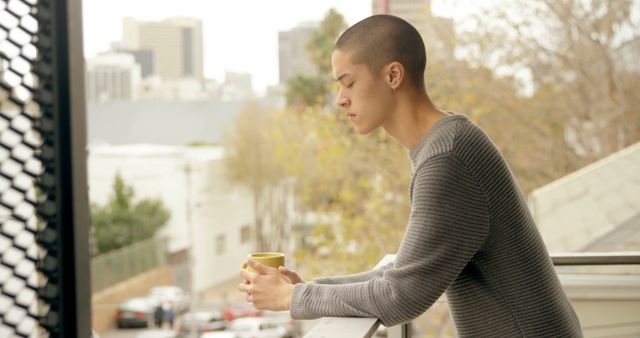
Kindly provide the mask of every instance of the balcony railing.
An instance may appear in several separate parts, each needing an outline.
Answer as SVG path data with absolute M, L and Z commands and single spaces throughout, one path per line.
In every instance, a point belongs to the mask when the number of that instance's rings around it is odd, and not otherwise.
M 367 338 L 372 337 L 380 325 L 380 321 L 375 318 L 324 317 L 313 327 L 311 331 L 304 336 L 306 338 Z M 571 253 L 555 254 L 551 255 L 554 266 L 583 266 L 606 265 L 640 265 L 640 254 L 636 252 L 617 252 L 613 253 Z M 388 338 L 411 338 L 411 321 L 394 327 L 388 328 Z M 376 266 L 376 268 L 385 264 L 395 259 L 395 255 L 386 255 Z M 634 287 L 637 287 L 634 282 Z

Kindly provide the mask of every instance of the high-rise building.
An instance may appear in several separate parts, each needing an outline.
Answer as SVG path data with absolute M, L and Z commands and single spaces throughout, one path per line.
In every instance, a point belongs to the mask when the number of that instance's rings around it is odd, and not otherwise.
M 449 61 L 453 59 L 455 44 L 455 35 L 452 19 L 434 16 L 431 7 L 431 0 L 372 0 L 372 14 L 388 14 L 400 17 L 413 25 L 420 33 L 423 38 L 426 47 L 428 60 Z
M 123 42 L 126 49 L 141 52 L 137 57 L 149 61 L 151 66 L 142 64 L 145 71 L 155 68 L 156 75 L 167 80 L 172 80 L 189 77 L 203 80 L 203 47 L 202 24 L 197 18 L 171 18 L 158 22 L 144 22 L 129 18 L 123 19 Z M 151 51 L 153 57 L 149 56 L 147 52 L 140 51 Z
M 314 75 L 317 71 L 317 67 L 311 62 L 307 52 L 307 44 L 312 35 L 313 31 L 318 27 L 318 23 L 314 22 L 305 22 L 287 31 L 283 31 L 279 32 L 279 81 L 282 86 L 294 75 Z
M 89 101 L 136 100 L 141 75 L 140 66 L 135 60 L 133 55 L 125 53 L 106 53 L 87 60 L 86 83 L 87 97 Z
M 403 18 L 417 28 L 421 32 L 424 25 L 427 24 L 426 17 L 431 14 L 431 0 L 372 0 L 372 13 L 377 14 L 389 14 Z
M 153 50 L 147 49 L 142 49 L 138 50 L 128 49 L 125 44 L 121 40 L 116 42 L 112 42 L 110 51 L 118 53 L 123 53 L 130 54 L 134 56 L 135 60 L 141 67 L 141 76 L 143 79 L 152 76 L 156 74 L 155 57 Z
M 142 49 L 140 50 L 127 50 L 122 52 L 133 54 L 135 60 L 141 67 L 141 73 L 142 79 L 156 74 L 155 57 L 153 50 L 147 49 Z

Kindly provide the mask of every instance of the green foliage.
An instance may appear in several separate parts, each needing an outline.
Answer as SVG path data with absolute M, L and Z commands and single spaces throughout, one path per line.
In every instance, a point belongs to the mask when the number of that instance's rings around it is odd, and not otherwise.
M 248 102 L 236 118 L 234 129 L 225 135 L 225 171 L 230 181 L 243 185 L 252 192 L 254 203 L 254 225 L 255 251 L 282 251 L 282 243 L 285 239 L 268 237 L 263 225 L 271 219 L 276 210 L 281 208 L 283 202 L 280 197 L 279 191 L 272 189 L 279 185 L 285 178 L 282 172 L 282 166 L 273 159 L 274 146 L 269 134 L 272 128 L 269 112 L 264 110 L 253 102 Z M 272 226 L 280 230 L 286 224 L 280 221 Z M 282 232 L 276 229 L 275 233 Z
M 218 144 L 213 143 L 209 143 L 202 141 L 193 141 L 186 144 L 187 147 L 210 147 Z
M 324 77 L 312 76 L 296 75 L 287 80 L 286 99 L 286 103 L 288 107 L 292 107 L 296 110 L 301 111 L 306 107 L 311 106 L 325 106 L 326 96 L 329 90 L 329 82 Z
M 117 173 L 113 186 L 113 194 L 105 206 L 92 203 L 91 212 L 94 239 L 98 255 L 153 237 L 157 230 L 166 224 L 170 217 L 170 212 L 160 199 L 145 199 L 135 203 L 134 199 L 135 193 L 133 188 L 125 183 L 121 175 Z
M 567 173 L 632 144 L 640 140 L 640 112 L 634 102 L 640 91 L 640 87 L 635 79 L 638 73 L 629 64 L 635 53 L 633 47 L 640 39 L 639 21 L 632 15 L 634 2 L 629 0 L 613 1 L 587 1 L 519 0 L 507 2 L 503 6 L 493 7 L 466 19 L 467 27 L 475 27 L 462 33 L 462 40 L 470 54 L 468 59 L 475 64 L 496 69 L 516 70 L 529 73 L 530 96 L 517 98 L 509 103 L 518 120 L 532 122 L 520 124 L 529 130 L 529 145 L 517 152 L 524 153 L 532 149 L 535 153 L 536 161 L 528 161 L 537 164 L 537 159 L 542 161 L 538 169 L 544 171 L 543 165 L 552 164 L 553 169 L 546 172 L 547 180 Z M 571 143 L 564 140 L 568 129 L 572 135 Z M 505 115 L 497 120 L 510 118 Z M 520 134 L 524 139 L 528 134 Z
M 331 55 L 333 52 L 335 42 L 339 36 L 347 27 L 346 21 L 342 15 L 334 9 L 330 9 L 325 15 L 318 29 L 313 32 L 312 36 L 307 45 L 307 51 L 312 63 L 316 65 L 318 69 L 319 76 L 328 76 L 332 72 Z
M 307 44 L 307 52 L 310 60 L 316 66 L 318 73 L 312 76 L 296 75 L 289 79 L 287 83 L 286 96 L 287 107 L 291 108 L 298 113 L 303 111 L 307 107 L 314 107 L 312 106 L 325 107 L 329 102 L 329 96 L 331 89 L 332 80 L 331 69 L 331 55 L 333 51 L 334 44 L 340 33 L 346 29 L 347 25 L 343 16 L 334 9 L 330 9 L 326 14 L 319 27 L 313 32 L 311 37 Z
M 340 274 L 361 271 L 370 267 L 387 253 L 395 252 L 399 244 L 409 212 L 407 187 L 411 170 L 406 152 L 382 131 L 378 131 L 367 137 L 358 136 L 344 117 L 337 112 L 323 113 L 319 108 L 308 108 L 302 115 L 280 112 L 273 117 L 271 137 L 275 145 L 274 160 L 281 164 L 286 174 L 296 177 L 296 194 L 301 212 L 313 219 L 300 225 L 303 234 L 298 239 L 301 245 L 295 253 L 297 262 L 305 262 L 297 268 L 304 274 L 313 275 Z
M 269 159 L 272 149 L 271 143 L 268 139 L 267 134 L 270 128 L 268 117 L 269 113 L 261 108 L 254 102 L 250 101 L 246 103 L 236 118 L 235 128 L 225 135 L 224 143 L 226 151 L 225 162 L 228 176 L 232 182 L 243 183 L 258 193 L 262 191 L 270 184 L 278 179 L 278 165 Z
M 256 250 L 270 249 L 275 250 L 283 246 L 285 239 L 268 236 L 269 232 L 279 234 L 283 232 L 284 226 L 282 219 L 275 214 L 284 207 L 280 188 L 287 177 L 294 176 L 298 177 L 299 172 L 294 173 L 288 165 L 294 159 L 290 157 L 280 163 L 272 154 L 277 153 L 276 142 L 273 138 L 280 126 L 278 124 L 284 122 L 286 127 L 287 122 L 276 119 L 274 115 L 264 111 L 250 101 L 238 116 L 234 130 L 226 136 L 225 145 L 228 153 L 225 159 L 226 170 L 231 181 L 246 186 L 252 191 L 254 198 L 255 229 Z M 287 107 L 299 113 L 305 111 L 306 107 L 322 107 L 327 104 L 332 82 L 329 72 L 331 66 L 330 57 L 333 44 L 338 35 L 346 26 L 344 19 L 336 10 L 329 10 L 320 26 L 313 34 L 308 46 L 310 57 L 317 62 L 319 73 L 315 76 L 294 76 L 287 83 L 286 97 Z M 272 222 L 271 229 L 263 229 L 268 219 L 278 221 Z M 288 138 L 285 142 L 294 142 Z

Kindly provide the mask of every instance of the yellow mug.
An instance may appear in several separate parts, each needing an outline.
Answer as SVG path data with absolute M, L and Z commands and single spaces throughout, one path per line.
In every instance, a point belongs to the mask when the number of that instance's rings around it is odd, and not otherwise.
M 284 253 L 274 252 L 262 252 L 260 253 L 254 253 L 249 255 L 247 259 L 272 267 L 277 268 L 284 265 Z M 242 268 L 255 273 L 255 270 L 248 266 L 248 261 L 245 261 L 242 266 Z

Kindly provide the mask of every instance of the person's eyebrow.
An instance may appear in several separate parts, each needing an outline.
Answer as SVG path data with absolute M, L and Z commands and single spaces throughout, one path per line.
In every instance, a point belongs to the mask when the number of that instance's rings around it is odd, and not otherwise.
M 337 82 L 338 82 L 342 80 L 343 78 L 350 75 L 350 73 L 345 73 L 341 75 L 334 80 Z

